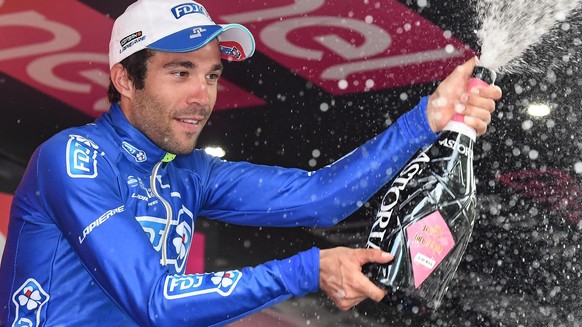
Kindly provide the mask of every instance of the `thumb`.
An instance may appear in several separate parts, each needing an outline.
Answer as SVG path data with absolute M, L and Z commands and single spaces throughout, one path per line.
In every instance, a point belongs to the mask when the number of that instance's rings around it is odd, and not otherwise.
M 474 68 L 478 63 L 478 59 L 477 57 L 473 57 L 455 69 L 454 74 L 461 78 L 465 80 L 468 80 L 471 76 L 472 72 Z

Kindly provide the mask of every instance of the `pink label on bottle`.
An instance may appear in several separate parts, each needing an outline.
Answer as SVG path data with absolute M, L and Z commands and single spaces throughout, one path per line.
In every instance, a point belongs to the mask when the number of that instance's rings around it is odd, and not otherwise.
M 431 214 L 409 226 L 406 230 L 409 244 L 414 278 L 415 284 L 415 288 L 418 288 L 438 266 L 453 247 L 455 243 L 452 235 L 440 212 L 436 211 Z

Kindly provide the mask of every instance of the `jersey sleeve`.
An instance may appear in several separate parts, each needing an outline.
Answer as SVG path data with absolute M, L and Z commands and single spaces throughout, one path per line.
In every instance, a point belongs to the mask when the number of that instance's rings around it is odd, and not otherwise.
M 396 174 L 407 161 L 419 150 L 435 141 L 437 136 L 430 128 L 426 114 L 426 106 L 428 98 L 424 97 L 415 108 L 398 119 L 394 125 L 345 156 L 332 164 L 315 171 L 256 165 L 247 163 L 213 160 L 206 176 L 206 196 L 200 215 L 237 224 L 265 226 L 329 226 L 337 223 L 354 212 L 360 207 Z
M 67 140 L 51 141 L 40 150 L 37 157 L 33 158 L 38 188 L 35 193 L 43 199 L 42 204 L 62 233 L 87 271 L 113 301 L 132 317 L 141 326 L 208 326 L 224 324 L 293 296 L 301 296 L 318 289 L 319 250 L 314 248 L 284 260 L 273 261 L 251 268 L 227 272 L 187 275 L 170 274 L 166 268 L 160 265 L 160 255 L 156 252 L 133 213 L 125 210 L 122 193 L 111 159 L 95 144 L 87 139 L 71 137 Z

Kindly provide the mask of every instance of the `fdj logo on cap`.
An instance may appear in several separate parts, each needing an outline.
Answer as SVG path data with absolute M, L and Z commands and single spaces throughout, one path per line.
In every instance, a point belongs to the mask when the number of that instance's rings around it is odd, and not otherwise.
M 178 19 L 186 15 L 196 13 L 200 13 L 206 15 L 208 18 L 209 16 L 206 11 L 202 6 L 195 3 L 186 3 L 174 7 L 172 8 L 172 12 L 176 19 Z

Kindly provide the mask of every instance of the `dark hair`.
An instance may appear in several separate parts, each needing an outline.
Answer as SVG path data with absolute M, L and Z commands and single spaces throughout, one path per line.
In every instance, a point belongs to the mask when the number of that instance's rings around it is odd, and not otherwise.
M 145 84 L 145 79 L 147 72 L 147 62 L 149 58 L 153 56 L 153 51 L 148 49 L 144 49 L 135 53 L 124 59 L 120 62 L 122 66 L 126 69 L 128 74 L 128 78 L 132 81 L 136 89 L 140 90 L 144 88 Z M 110 103 L 118 103 L 121 99 L 121 95 L 115 87 L 110 78 L 110 82 L 108 90 L 108 99 Z

